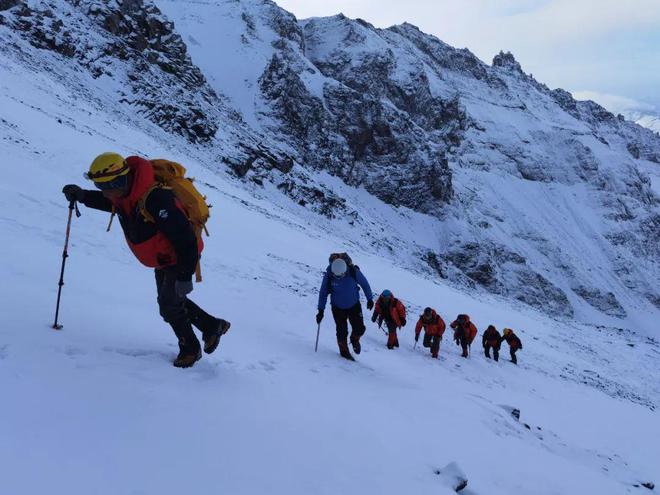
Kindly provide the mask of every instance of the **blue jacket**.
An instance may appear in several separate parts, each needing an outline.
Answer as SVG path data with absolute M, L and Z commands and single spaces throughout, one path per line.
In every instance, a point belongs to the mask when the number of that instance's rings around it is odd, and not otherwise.
M 354 266 L 355 274 L 354 279 L 348 271 L 343 277 L 339 278 L 332 274 L 329 266 L 324 275 L 320 290 L 318 304 L 318 309 L 323 310 L 326 306 L 328 295 L 331 294 L 331 306 L 343 309 L 348 309 L 359 303 L 359 291 L 358 284 L 363 289 L 368 300 L 373 300 L 373 295 L 371 289 L 367 280 L 358 268 Z

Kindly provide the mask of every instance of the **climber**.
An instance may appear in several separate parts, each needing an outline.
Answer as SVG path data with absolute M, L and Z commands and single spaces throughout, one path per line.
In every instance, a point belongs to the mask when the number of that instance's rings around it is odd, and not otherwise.
M 401 301 L 395 298 L 391 291 L 385 289 L 379 297 L 376 303 L 372 318 L 372 322 L 376 322 L 377 318 L 379 327 L 385 322 L 387 327 L 388 332 L 387 349 L 393 349 L 399 346 L 397 333 L 397 329 L 406 325 L 406 311 L 404 306 Z
M 426 348 L 430 348 L 431 354 L 433 358 L 438 358 L 440 343 L 446 327 L 445 323 L 441 317 L 431 308 L 428 306 L 420 317 L 415 329 L 415 341 L 417 342 L 422 329 L 423 327 L 425 333 L 423 340 L 423 346 Z
M 372 309 L 374 305 L 372 292 L 367 280 L 357 265 L 353 264 L 351 258 L 345 253 L 334 253 L 330 255 L 329 264 L 324 274 L 320 288 L 316 320 L 319 325 L 323 318 L 328 296 L 330 294 L 332 312 L 336 327 L 336 334 L 340 355 L 349 360 L 355 360 L 348 349 L 348 322 L 350 322 L 351 328 L 350 342 L 356 354 L 360 354 L 361 350 L 360 338 L 365 332 L 362 309 L 360 302 L 359 287 L 364 290 L 367 301 L 367 309 Z

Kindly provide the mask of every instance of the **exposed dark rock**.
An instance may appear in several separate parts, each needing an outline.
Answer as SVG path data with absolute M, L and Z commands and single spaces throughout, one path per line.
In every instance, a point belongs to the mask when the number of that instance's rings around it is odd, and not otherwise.
M 0 11 L 8 10 L 16 6 L 20 3 L 21 3 L 21 0 L 0 0 Z
M 529 269 L 524 270 L 519 270 L 514 273 L 515 281 L 511 282 L 512 289 L 510 293 L 516 299 L 540 310 L 557 316 L 572 317 L 575 312 L 565 293 L 540 274 Z
M 505 69 L 520 74 L 524 74 L 521 65 L 516 60 L 514 56 L 511 52 L 506 52 L 500 51 L 493 59 L 492 66 Z
M 340 217 L 357 219 L 357 215 L 353 212 L 349 212 L 345 200 L 328 190 L 322 190 L 316 187 L 308 186 L 301 184 L 300 182 L 289 179 L 280 183 L 277 187 L 300 205 L 312 210 L 328 218 L 335 218 Z
M 432 252 L 433 251 L 428 251 L 422 258 L 442 279 L 446 279 L 448 275 L 447 276 L 446 270 L 443 266 L 443 264 L 440 260 L 436 253 Z
M 632 156 L 636 159 L 640 159 L 641 155 L 639 147 L 634 143 L 628 143 L 627 145 L 627 149 L 631 155 Z
M 74 60 L 95 78 L 114 77 L 113 69 L 116 60 L 125 61 L 127 78 L 123 81 L 135 96 L 120 98 L 121 102 L 131 105 L 141 114 L 170 133 L 181 135 L 192 142 L 208 142 L 216 133 L 218 126 L 213 117 L 216 113 L 214 106 L 220 106 L 217 96 L 207 84 L 200 70 L 190 60 L 185 43 L 151 0 L 134 0 L 119 2 L 108 2 L 97 0 L 67 0 L 60 3 L 49 1 L 39 2 L 31 8 L 24 4 L 10 11 L 15 16 L 8 21 L 34 46 Z M 76 17 L 81 11 L 85 17 Z

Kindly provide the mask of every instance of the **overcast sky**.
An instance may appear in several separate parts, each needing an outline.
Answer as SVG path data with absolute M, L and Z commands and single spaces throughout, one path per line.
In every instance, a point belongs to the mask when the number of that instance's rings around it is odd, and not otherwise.
M 660 0 L 276 0 L 279 5 L 301 18 L 332 15 L 342 12 L 348 17 L 365 19 L 378 27 L 386 27 L 406 21 L 458 48 L 468 48 L 489 65 L 494 55 L 502 49 L 513 53 L 525 71 L 552 88 L 561 87 L 579 95 L 587 95 L 610 107 L 619 102 L 634 101 L 660 109 Z

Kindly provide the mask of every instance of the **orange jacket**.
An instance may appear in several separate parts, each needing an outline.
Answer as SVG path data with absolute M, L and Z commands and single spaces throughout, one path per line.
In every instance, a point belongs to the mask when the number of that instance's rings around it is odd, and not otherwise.
M 512 331 L 507 335 L 502 337 L 502 340 L 506 341 L 512 350 L 522 349 L 522 345 L 521 341 L 517 335 Z
M 465 317 L 465 323 L 461 325 L 458 318 L 451 323 L 450 327 L 454 329 L 454 340 L 460 340 L 461 335 L 464 334 L 469 344 L 471 344 L 476 337 L 478 333 L 476 326 L 471 322 L 468 315 L 464 315 Z
M 422 315 L 417 323 L 415 330 L 415 334 L 417 337 L 420 333 L 422 328 L 424 328 L 426 334 L 433 336 L 438 336 L 442 337 L 446 328 L 445 322 L 433 309 L 431 317 L 429 321 L 424 320 L 423 315 Z
M 383 314 L 381 307 L 383 300 L 382 296 L 379 297 L 375 305 L 372 321 L 374 321 L 378 318 L 387 320 L 388 319 L 393 320 L 397 327 L 401 327 L 406 318 L 406 310 L 402 303 L 392 295 L 389 307 L 389 315 Z
M 116 209 L 123 229 L 128 246 L 140 262 L 146 266 L 154 268 L 162 268 L 178 264 L 176 249 L 170 240 L 151 222 L 146 221 L 139 208 L 139 202 L 156 182 L 151 161 L 135 156 L 130 156 L 126 160 L 132 174 L 132 179 L 130 191 L 126 197 L 111 200 L 112 204 Z M 201 237 L 197 237 L 197 256 L 201 255 L 203 244 Z M 179 201 L 175 198 L 175 207 L 185 214 L 185 210 Z

